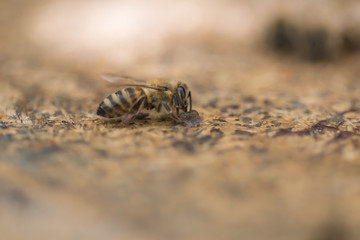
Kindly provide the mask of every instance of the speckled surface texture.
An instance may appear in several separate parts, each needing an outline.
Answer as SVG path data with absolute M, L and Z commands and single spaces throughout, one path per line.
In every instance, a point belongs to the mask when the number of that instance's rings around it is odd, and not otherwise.
M 8 44 L 0 53 L 0 230 L 5 239 L 126 239 L 310 239 L 318 240 L 337 239 L 358 239 L 360 235 L 360 87 L 359 55 L 355 55 L 328 62 L 312 63 L 275 55 L 259 49 L 238 49 L 236 43 L 219 38 L 218 41 L 202 44 L 185 41 L 180 49 L 169 44 L 164 52 L 156 56 L 142 58 L 118 69 L 109 64 L 97 62 L 87 63 L 43 57 L 39 51 L 18 47 L 17 43 Z M 108 70 L 120 71 L 125 67 L 127 75 L 143 78 L 166 77 L 187 82 L 192 91 L 194 109 L 201 115 L 200 125 L 188 126 L 177 125 L 169 119 L 153 118 L 139 119 L 125 128 L 116 123 L 98 120 L 94 114 L 103 97 L 118 89 L 107 89 L 99 74 Z

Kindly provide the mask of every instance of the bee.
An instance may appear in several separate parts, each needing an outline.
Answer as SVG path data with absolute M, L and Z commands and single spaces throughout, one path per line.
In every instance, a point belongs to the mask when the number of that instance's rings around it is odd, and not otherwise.
M 192 108 L 192 101 L 191 92 L 185 83 L 179 82 L 175 84 L 163 79 L 156 79 L 148 81 L 143 84 L 137 84 L 135 79 L 128 77 L 113 75 L 102 75 L 103 78 L 111 83 L 115 83 L 119 80 L 129 80 L 133 82 L 131 83 L 118 84 L 123 87 L 121 90 L 113 93 L 104 99 L 100 104 L 97 110 L 97 115 L 110 119 L 116 119 L 121 118 L 124 125 L 126 125 L 130 123 L 142 109 L 150 110 L 154 110 L 159 113 L 164 111 L 170 118 L 179 123 L 182 122 L 179 116 L 180 110 L 184 112 L 191 112 Z

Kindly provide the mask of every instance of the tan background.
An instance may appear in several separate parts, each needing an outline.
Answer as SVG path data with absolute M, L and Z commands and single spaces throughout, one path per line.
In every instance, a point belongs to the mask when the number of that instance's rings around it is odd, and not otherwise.
M 358 45 L 359 4 L 355 1 L 319 1 L 314 5 L 309 1 L 227 1 L 183 1 L 179 3 L 156 0 L 151 3 L 136 1 L 19 1 L 1 2 L 0 68 L 0 231 L 3 239 L 285 239 L 358 239 L 360 235 L 360 136 L 360 79 Z M 109 71 L 144 78 L 166 77 L 187 82 L 192 90 L 194 105 L 202 120 L 199 127 L 184 127 L 162 119 L 137 120 L 125 129 L 115 123 L 98 120 L 94 114 L 103 97 L 112 92 L 98 76 Z M 268 49 L 264 39 L 278 16 L 297 29 L 294 51 L 287 51 L 281 56 Z M 308 33 L 313 31 L 325 31 L 324 59 L 310 59 L 318 48 L 310 46 L 315 36 Z M 351 36 L 356 47 L 344 51 L 343 36 Z

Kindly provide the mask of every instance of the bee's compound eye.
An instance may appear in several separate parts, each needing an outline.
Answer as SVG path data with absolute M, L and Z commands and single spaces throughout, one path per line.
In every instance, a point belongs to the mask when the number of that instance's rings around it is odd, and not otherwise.
M 184 99 L 185 97 L 185 89 L 183 87 L 179 87 L 177 88 L 178 92 L 178 93 L 181 99 Z
M 179 106 L 179 102 L 178 97 L 177 95 L 174 95 L 174 101 L 176 106 Z

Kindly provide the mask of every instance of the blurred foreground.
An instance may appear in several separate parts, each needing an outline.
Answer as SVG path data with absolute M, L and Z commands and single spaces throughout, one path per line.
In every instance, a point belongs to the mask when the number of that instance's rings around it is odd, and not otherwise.
M 359 4 L 355 1 L 317 1 L 316 5 L 307 0 L 300 4 L 295 1 L 222 1 L 192 1 L 184 1 L 176 4 L 158 0 L 151 4 L 134 1 L 76 1 L 22 1 L 1 2 L 1 21 L 5 29 L 0 35 L 0 152 L 0 230 L 4 239 L 274 239 L 358 239 L 360 235 L 360 108 L 359 35 L 358 28 Z M 199 127 L 185 128 L 165 119 L 140 119 L 125 129 L 115 122 L 105 122 L 97 119 L 94 112 L 104 97 L 117 89 L 108 89 L 99 77 L 100 73 L 109 71 L 144 78 L 164 77 L 183 80 L 191 87 L 195 106 L 203 120 Z

